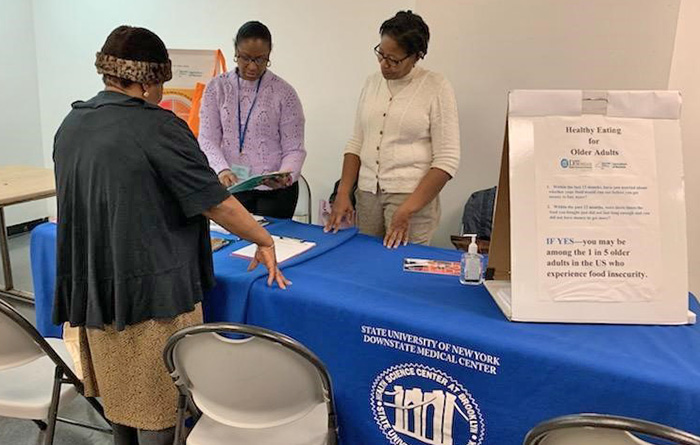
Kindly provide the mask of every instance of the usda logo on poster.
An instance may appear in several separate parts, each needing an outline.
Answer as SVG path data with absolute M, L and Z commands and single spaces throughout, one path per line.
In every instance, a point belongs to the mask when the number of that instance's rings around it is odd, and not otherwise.
M 372 384 L 371 395 L 371 405 L 375 420 L 381 431 L 392 445 L 482 445 L 485 431 L 484 422 L 478 406 L 471 394 L 456 380 L 442 371 L 428 366 L 412 363 L 406 363 L 388 368 L 378 375 Z

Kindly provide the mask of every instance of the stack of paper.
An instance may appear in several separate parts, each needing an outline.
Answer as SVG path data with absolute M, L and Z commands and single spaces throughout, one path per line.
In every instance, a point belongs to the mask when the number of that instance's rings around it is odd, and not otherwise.
M 276 256 L 279 264 L 295 256 L 299 255 L 316 246 L 316 243 L 293 238 L 283 237 L 272 235 L 275 245 Z M 251 244 L 233 252 L 231 255 L 252 259 L 254 257 L 257 247 L 255 244 Z

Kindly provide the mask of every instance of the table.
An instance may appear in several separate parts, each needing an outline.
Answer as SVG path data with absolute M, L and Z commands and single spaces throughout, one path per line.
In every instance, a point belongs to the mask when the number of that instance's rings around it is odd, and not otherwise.
M 50 169 L 26 166 L 2 166 L 0 170 L 0 253 L 3 265 L 4 288 L 0 290 L 1 295 L 26 301 L 33 302 L 32 294 L 14 288 L 7 235 L 7 230 L 4 212 L 4 207 L 50 197 L 55 195 L 55 185 L 54 172 Z
M 291 335 L 313 350 L 327 365 L 333 380 L 343 444 L 351 445 L 407 444 L 412 445 L 521 444 L 526 432 L 538 422 L 559 415 L 583 412 L 596 412 L 639 417 L 700 433 L 697 413 L 700 408 L 700 326 L 648 326 L 537 324 L 507 322 L 483 286 L 461 286 L 455 277 L 402 272 L 403 257 L 458 260 L 458 251 L 411 245 L 397 250 L 386 250 L 377 239 L 349 232 L 337 235 L 323 234 L 321 228 L 283 221 L 269 226 L 273 233 L 313 240 L 320 246 L 284 265 L 285 275 L 295 283 L 286 291 L 267 287 L 264 281 L 244 273 L 246 261 L 228 256 L 240 243 L 214 254 L 218 287 L 204 299 L 205 316 L 208 321 L 241 321 L 266 327 Z M 36 228 L 32 237 L 32 256 L 35 278 L 51 274 L 40 262 L 55 241 L 55 228 L 48 224 Z M 36 289 L 38 325 L 50 315 L 50 296 Z M 691 298 L 693 309 L 699 304 Z

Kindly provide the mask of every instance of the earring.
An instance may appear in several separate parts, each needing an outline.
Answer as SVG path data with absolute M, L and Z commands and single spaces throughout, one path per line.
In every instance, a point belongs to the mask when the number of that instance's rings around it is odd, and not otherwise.
M 148 91 L 144 91 L 143 93 L 143 97 L 147 98 L 149 97 L 149 93 Z

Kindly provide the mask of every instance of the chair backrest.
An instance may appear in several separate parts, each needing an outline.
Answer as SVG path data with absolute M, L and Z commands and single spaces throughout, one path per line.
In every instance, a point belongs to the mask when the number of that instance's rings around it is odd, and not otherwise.
M 700 437 L 668 426 L 636 419 L 618 416 L 595 414 L 578 414 L 552 419 L 541 423 L 532 429 L 525 438 L 524 445 L 582 445 L 586 444 L 605 445 L 649 445 L 653 443 L 642 439 L 641 437 L 661 440 L 666 444 L 691 445 L 700 445 Z
M 296 221 L 302 222 L 310 224 L 312 221 L 312 199 L 310 185 L 304 176 L 301 174 L 298 181 L 299 185 L 299 196 L 293 218 Z
M 27 325 L 34 329 L 29 322 L 10 305 L 4 301 L 0 300 L 0 370 L 12 368 L 23 365 L 44 356 L 44 352 L 27 330 Z
M 319 359 L 303 346 L 289 337 L 257 327 L 233 324 L 208 324 L 185 329 L 173 335 L 166 346 L 164 355 L 167 367 L 179 379 L 175 382 L 186 386 L 196 406 L 208 416 L 221 423 L 236 427 L 251 428 L 267 428 L 285 424 L 301 418 L 322 403 L 328 403 L 329 415 L 333 415 L 332 392 L 328 375 Z
M 468 233 L 472 233 L 477 234 L 478 238 L 484 240 L 490 240 L 491 234 L 494 208 L 496 193 L 496 186 L 491 188 L 477 191 L 471 194 L 465 205 L 463 210 L 461 234 Z
M 340 179 L 334 183 L 334 185 L 333 190 L 331 194 L 328 199 L 329 204 L 333 204 L 337 196 L 338 190 L 340 183 Z M 355 194 L 357 190 L 357 180 L 353 185 L 350 195 L 350 199 L 353 206 L 355 208 L 356 204 Z

